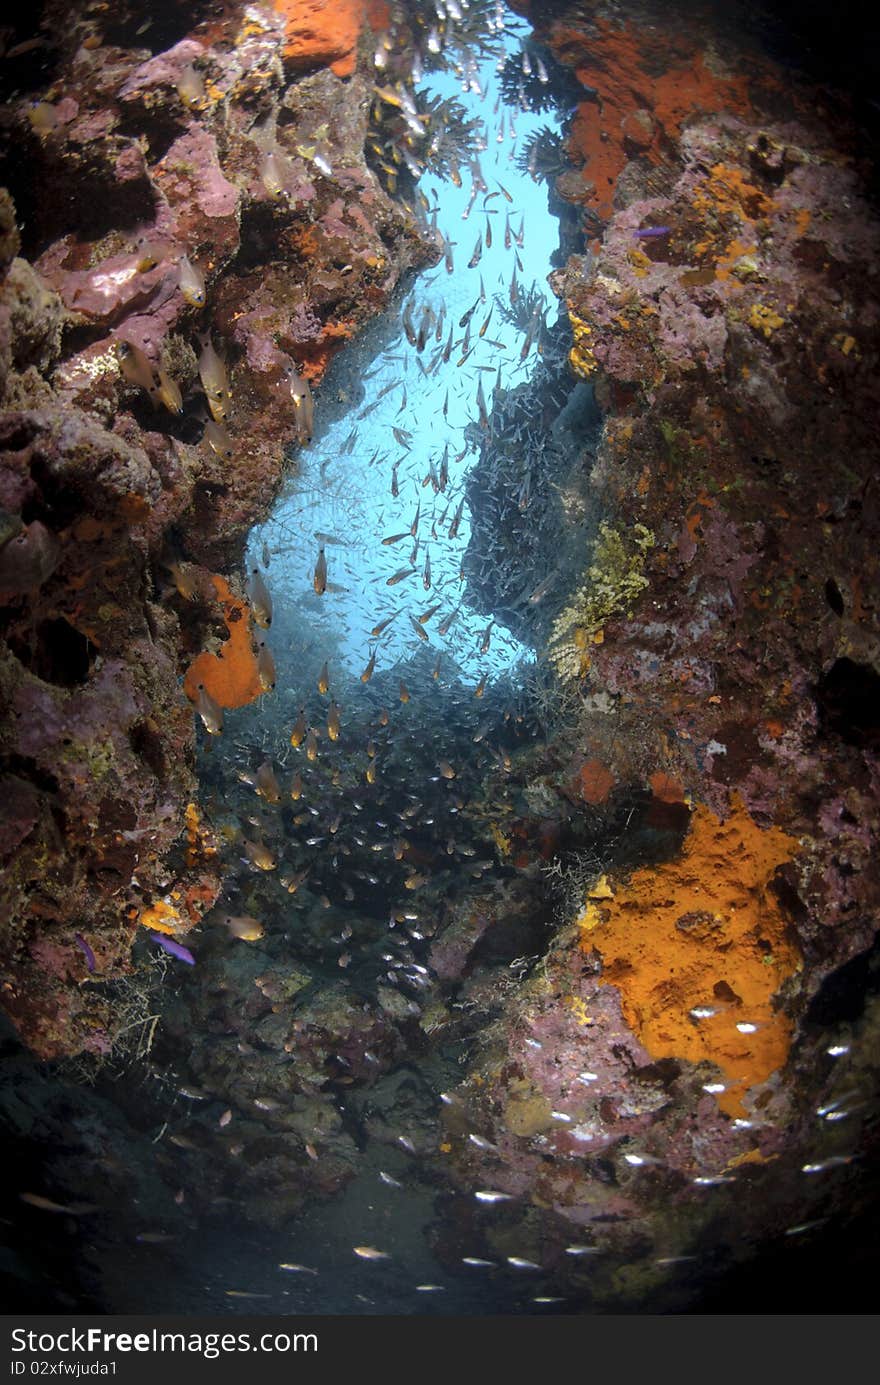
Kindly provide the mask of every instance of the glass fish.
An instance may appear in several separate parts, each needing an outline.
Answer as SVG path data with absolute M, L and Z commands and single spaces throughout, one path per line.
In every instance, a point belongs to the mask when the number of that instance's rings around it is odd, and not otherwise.
M 250 916 L 237 916 L 225 915 L 222 921 L 232 937 L 245 941 L 256 941 L 264 936 L 265 930 L 259 920 Z
M 198 367 L 200 378 L 215 422 L 221 422 L 226 418 L 231 397 L 231 392 L 226 368 L 224 363 L 214 348 L 209 335 L 200 338 L 202 348 L 199 356 Z
M 412 567 L 401 569 L 386 581 L 386 585 L 391 586 L 395 585 L 412 575 L 416 569 Z
M 200 73 L 190 64 L 182 69 L 176 87 L 178 95 L 183 105 L 189 109 L 200 110 L 207 105 L 207 93 L 203 79 Z
M 457 535 L 461 520 L 465 501 L 463 497 L 457 508 L 448 532 L 448 537 L 453 540 Z
M 272 599 L 267 587 L 258 569 L 253 568 L 245 589 L 255 622 L 260 628 L 267 629 L 271 626 L 273 610 Z
M 265 641 L 260 641 L 258 656 L 258 677 L 263 691 L 273 691 L 276 685 L 276 668 L 274 658 L 269 647 Z
M 308 382 L 293 368 L 289 377 L 290 394 L 296 409 L 298 434 L 307 442 L 311 440 L 314 424 L 314 401 Z
M 160 365 L 158 369 L 158 395 L 160 400 L 172 414 L 179 415 L 183 412 L 183 402 L 182 395 L 179 385 L 168 374 L 164 367 Z
M 460 607 L 449 614 L 441 623 L 438 627 L 438 632 L 441 636 L 445 636 L 448 632 L 459 613 Z
M 328 712 L 327 725 L 327 729 L 328 737 L 333 741 L 337 741 L 340 733 L 340 718 L 338 706 L 335 701 L 332 701 Z
M 246 840 L 242 845 L 247 859 L 255 868 L 264 871 L 269 871 L 276 868 L 277 862 L 270 849 L 261 841 Z
M 314 762 L 317 758 L 318 750 L 318 744 L 316 732 L 313 728 L 309 728 L 305 744 L 305 749 L 307 758 L 310 762 Z
M 267 760 L 260 765 L 255 776 L 255 786 L 257 793 L 270 803 L 275 804 L 281 802 L 281 791 L 271 763 Z
M 159 394 L 155 379 L 153 366 L 143 351 L 138 347 L 126 341 L 118 341 L 115 346 L 115 353 L 121 372 L 128 383 L 139 386 L 148 393 L 155 404 L 159 398 Z
M 259 171 L 261 181 L 269 197 L 278 201 L 286 195 L 292 180 L 292 170 L 290 164 L 284 156 L 275 151 L 268 151 L 262 157 Z
M 369 682 L 374 672 L 376 662 L 377 650 L 373 649 L 367 664 L 360 676 L 363 683 Z
M 203 722 L 206 730 L 211 734 L 218 735 L 222 733 L 223 727 L 223 711 L 210 695 L 203 684 L 199 684 L 197 690 L 196 709 Z
M 326 694 L 329 688 L 329 676 L 328 663 L 324 662 L 318 680 L 317 685 L 319 693 Z
M 318 558 L 316 562 L 313 579 L 313 587 L 316 594 L 321 595 L 326 591 L 327 581 L 327 566 L 324 547 L 322 546 L 319 550 Z
M 206 288 L 204 276 L 201 270 L 191 262 L 187 255 L 182 255 L 179 261 L 179 285 L 182 295 L 187 303 L 194 307 L 203 308 L 206 302 Z
M 290 741 L 294 748 L 299 748 L 305 738 L 307 731 L 307 725 L 304 708 L 301 708 L 298 717 L 291 734 Z
M 217 456 L 224 460 L 229 461 L 234 456 L 232 441 L 227 429 L 220 423 L 214 420 L 210 420 L 206 423 L 203 440 L 207 442 Z
M 301 884 L 303 884 L 310 872 L 311 867 L 305 867 L 298 872 L 292 877 L 282 882 L 289 893 L 295 894 Z
M 198 591 L 196 572 L 191 569 L 190 565 L 184 566 L 180 561 L 172 561 L 167 565 L 178 594 L 184 599 L 191 601 L 195 599 Z
M 370 634 L 374 637 L 380 636 L 396 617 L 396 615 L 400 612 L 398 611 L 373 627 Z

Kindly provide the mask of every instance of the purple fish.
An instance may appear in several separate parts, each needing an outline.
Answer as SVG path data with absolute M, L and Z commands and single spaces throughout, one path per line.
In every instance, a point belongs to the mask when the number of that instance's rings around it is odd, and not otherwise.
M 167 936 L 151 932 L 149 937 L 169 954 L 190 965 L 195 965 L 195 959 L 192 953 L 185 947 Z
M 93 951 L 89 945 L 79 933 L 75 933 L 74 938 L 76 943 L 85 955 L 86 963 L 88 969 L 90 973 L 96 971 L 96 959 Z
M 658 238 L 670 234 L 671 228 L 667 226 L 652 226 L 634 230 L 632 234 L 638 238 Z

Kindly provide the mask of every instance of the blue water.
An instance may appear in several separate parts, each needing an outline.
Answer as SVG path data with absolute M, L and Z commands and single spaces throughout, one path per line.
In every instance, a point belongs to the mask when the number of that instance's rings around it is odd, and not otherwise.
M 393 310 L 398 332 L 376 356 L 362 343 L 349 348 L 317 392 L 315 440 L 297 456 L 298 474 L 289 482 L 269 521 L 254 531 L 248 551 L 248 568 L 260 567 L 271 588 L 287 644 L 271 638 L 281 688 L 297 706 L 327 657 L 332 675 L 360 676 L 375 649 L 377 673 L 425 653 L 411 622 L 438 608 L 421 626 L 429 640 L 431 672 L 441 656 L 438 684 L 456 683 L 468 693 L 535 656 L 496 621 L 486 642 L 487 617 L 468 606 L 462 563 L 471 537 L 470 511 L 465 501 L 456 533 L 449 535 L 482 440 L 477 399 L 480 384 L 489 411 L 496 394 L 529 380 L 539 359 L 536 343 L 523 355 L 526 334 L 503 318 L 513 276 L 524 294 L 534 284 L 550 313 L 554 301 L 545 283 L 559 238 L 558 222 L 548 209 L 546 187 L 516 169 L 515 154 L 532 131 L 553 124 L 553 117 L 509 108 L 500 101 L 497 58 L 479 62 L 469 73 L 429 73 L 418 87 L 428 96 L 456 97 L 483 129 L 478 171 L 462 166 L 461 187 L 428 172 L 418 183 L 438 245 L 452 253 L 406 286 Z M 527 27 L 509 15 L 498 38 L 498 56 L 518 51 Z M 401 320 L 407 309 L 417 330 L 427 308 L 434 317 L 422 352 L 408 343 Z M 317 598 L 311 586 L 323 534 L 334 540 L 324 543 L 329 590 Z M 328 397 L 336 415 L 340 395 L 353 400 L 349 413 L 322 427 L 322 406 Z M 474 306 L 467 352 L 461 317 Z M 389 588 L 387 578 L 412 566 L 414 574 Z M 435 489 L 446 453 L 448 480 L 442 491 Z M 377 639 L 369 632 L 391 615 L 394 621 Z M 446 617 L 459 610 L 446 635 L 438 633 Z M 454 343 L 447 363 L 442 358 L 452 326 Z M 478 264 L 469 269 L 478 238 L 483 246 Z M 387 546 L 381 540 L 399 534 L 405 537 Z M 407 436 L 403 446 L 393 433 L 395 427 Z M 416 539 L 409 533 L 419 512 Z M 435 326 L 445 306 L 441 333 Z

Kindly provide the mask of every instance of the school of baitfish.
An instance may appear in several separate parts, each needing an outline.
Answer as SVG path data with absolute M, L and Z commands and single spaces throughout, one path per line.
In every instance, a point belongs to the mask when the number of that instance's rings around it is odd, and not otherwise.
M 463 861 L 469 879 L 497 864 L 491 836 L 465 840 L 454 819 L 466 820 L 469 798 L 489 772 L 510 773 L 510 747 L 523 734 L 524 712 L 509 684 L 492 715 L 475 718 L 467 704 L 483 700 L 489 686 L 488 670 L 467 687 L 456 674 L 458 660 L 444 645 L 463 607 L 463 597 L 435 584 L 432 554 L 457 540 L 464 510 L 463 473 L 455 467 L 475 445 L 469 442 L 451 459 L 449 435 L 434 455 L 426 458 L 413 509 L 394 532 L 377 536 L 377 542 L 405 558 L 372 595 L 375 620 L 359 681 L 365 691 L 356 696 L 356 680 L 324 658 L 319 675 L 288 730 L 286 750 L 270 753 L 248 741 L 239 742 L 238 781 L 252 787 L 257 802 L 241 823 L 240 858 L 252 871 L 279 871 L 280 887 L 295 894 L 306 879 L 328 909 L 334 893 L 351 903 L 364 885 L 392 900 L 399 891 L 442 893 Z M 426 378 L 454 359 L 458 371 L 469 362 L 477 369 L 459 376 L 463 383 L 476 377 L 472 413 L 482 433 L 489 431 L 490 417 L 481 371 L 491 370 L 500 389 L 508 343 L 486 335 L 501 292 L 488 292 L 482 276 L 471 308 L 446 327 L 446 307 L 406 300 L 400 317 L 403 334 Z M 221 456 L 230 443 L 223 425 L 232 391 L 227 368 L 207 333 L 200 340 L 199 373 L 211 418 L 206 424 L 205 439 Z M 467 270 L 478 270 L 483 248 L 493 245 L 492 219 L 514 196 L 500 180 L 490 189 L 475 154 L 471 163 L 472 192 L 463 220 L 482 194 L 483 221 Z M 376 677 L 382 667 L 383 637 L 401 617 L 426 655 L 404 677 Z M 270 549 L 263 544 L 261 565 L 246 573 L 245 588 L 255 626 L 268 633 L 274 616 L 269 583 Z M 333 582 L 334 550 L 346 547 L 346 538 L 316 530 L 311 585 L 317 598 L 343 589 Z M 394 424 L 385 456 L 368 459 L 385 463 L 391 500 L 402 500 L 400 470 L 412 472 L 412 433 Z M 516 304 L 526 219 L 520 210 L 517 225 L 506 208 L 500 234 L 510 258 L 510 278 L 498 276 L 504 299 Z M 120 346 L 120 365 L 128 377 L 170 408 L 168 387 L 136 348 Z M 301 441 L 312 437 L 314 404 L 307 383 L 295 372 L 289 387 L 302 416 Z M 203 687 L 198 689 L 197 712 L 211 737 L 223 734 L 224 713 Z M 432 707 L 425 717 L 402 711 L 448 675 L 441 721 Z M 276 687 L 276 663 L 267 639 L 257 640 L 260 685 L 267 694 Z M 513 364 L 523 362 L 538 342 L 544 316 L 538 299 Z M 188 261 L 181 264 L 181 291 L 195 300 L 204 296 L 204 280 Z M 250 941 L 264 925 L 230 914 L 226 921 L 232 935 Z M 377 85 L 376 98 L 414 112 L 407 90 Z M 481 93 L 477 63 L 457 71 L 466 89 Z M 413 925 L 422 917 L 418 910 L 391 908 L 391 923 Z M 280 160 L 269 152 L 263 176 L 282 189 Z M 474 642 L 478 654 L 489 654 L 495 625 L 491 619 Z M 366 850 L 372 867 L 339 873 L 346 858 L 356 861 Z M 168 563 L 179 592 L 189 597 L 182 564 Z M 455 272 L 452 239 L 441 236 L 447 272 Z M 496 144 L 508 143 L 512 125 L 501 112 Z M 386 35 L 376 50 L 377 69 L 384 66 L 392 42 Z M 454 18 L 451 9 L 431 33 L 441 39 Z M 357 417 L 368 415 L 394 386 L 392 381 Z M 355 427 L 341 449 L 352 453 L 359 436 Z M 503 788 L 492 812 L 499 819 L 505 812 Z M 495 22 L 500 37 L 505 17 L 499 8 Z M 431 225 L 436 236 L 438 206 L 433 207 Z M 527 595 L 535 603 L 545 594 L 539 589 Z M 398 416 L 407 406 L 406 383 Z M 382 860 L 399 868 L 383 872 Z
M 389 561 L 360 595 L 370 634 L 359 673 L 334 640 L 321 649 L 323 623 L 299 612 L 300 644 L 291 652 L 298 677 L 281 690 L 270 637 L 287 597 L 283 580 L 273 598 L 269 543 L 241 577 L 253 621 L 261 702 L 274 698 L 275 715 L 241 719 L 230 737 L 221 708 L 201 685 L 194 706 L 206 734 L 202 768 L 202 801 L 225 852 L 225 893 L 212 918 L 234 946 L 279 936 L 310 959 L 353 972 L 362 995 L 392 985 L 411 1015 L 420 1016 L 433 980 L 426 959 L 445 907 L 466 896 L 483 877 L 511 874 L 507 830 L 517 813 L 517 757 L 536 735 L 529 698 L 515 667 L 501 674 L 491 664 L 469 679 L 462 666 L 487 658 L 506 638 L 503 605 L 487 621 L 469 622 L 462 530 L 468 455 L 483 452 L 489 478 L 499 479 L 489 443 L 521 438 L 520 401 L 501 407 L 511 383 L 541 355 L 546 329 L 544 295 L 523 288 L 526 216 L 515 200 L 525 180 L 513 167 L 517 117 L 529 108 L 521 92 L 518 112 L 494 102 L 495 136 L 486 121 L 466 162 L 472 186 L 461 220 L 479 222 L 464 248 L 437 227 L 441 208 L 416 187 L 413 210 L 435 240 L 447 275 L 474 281 L 465 312 L 453 312 L 441 295 L 418 298 L 438 279 L 425 277 L 400 309 L 403 356 L 385 355 L 400 371 L 361 408 L 340 452 L 351 457 L 359 444 L 359 426 L 398 388 L 400 405 L 364 469 L 383 469 L 389 500 L 372 543 Z M 400 114 L 404 131 L 394 146 L 372 146 L 392 196 L 405 169 L 415 184 L 426 169 L 427 119 L 412 96 L 428 56 L 450 51 L 449 64 L 481 115 L 487 93 L 487 67 L 455 33 L 469 11 L 467 0 L 436 0 L 436 17 L 405 81 L 394 79 L 395 34 L 382 34 L 375 49 L 373 103 Z M 203 441 L 222 461 L 234 457 L 234 444 L 226 428 L 235 382 L 208 329 L 197 338 L 198 375 L 203 393 Z M 118 368 L 128 383 L 176 416 L 184 410 L 183 392 L 162 358 L 152 360 L 134 342 L 116 342 Z M 353 536 L 317 528 L 308 557 L 310 596 L 323 604 L 352 590 L 345 555 Z M 432 445 L 423 456 L 416 436 L 421 400 L 410 390 L 415 383 L 448 380 Z M 259 174 L 270 197 L 288 198 L 294 171 L 267 129 Z M 508 62 L 514 25 L 500 2 L 488 9 L 482 59 L 493 50 L 498 72 Z M 287 381 L 296 412 L 296 441 L 306 446 L 314 436 L 315 402 L 306 379 L 294 368 Z M 521 586 L 507 610 L 541 603 L 560 586 L 561 572 L 551 545 L 544 577 Z M 504 503 L 527 512 L 545 446 L 539 437 Z M 182 254 L 177 285 L 186 302 L 201 311 L 209 302 L 203 269 Z M 540 1273 L 539 1262 L 514 1253 L 492 1260 L 466 1254 L 459 1259 L 468 1269 Z M 190 66 L 177 84 L 183 105 L 198 113 L 207 103 L 203 77 Z M 180 597 L 194 601 L 198 586 L 181 555 L 169 553 L 165 566 Z M 95 1210 L 90 1204 L 64 1205 L 25 1191 L 20 1200 L 40 1210 L 76 1217 Z M 198 955 L 166 934 L 150 933 L 151 940 L 176 961 L 194 967 Z M 350 1248 L 358 1261 L 380 1264 L 394 1259 L 395 1249 L 357 1243 Z M 541 55 L 521 47 L 522 77 L 550 81 Z M 471 1197 L 487 1209 L 516 1201 L 511 1192 L 477 1187 Z M 845 1118 L 857 1091 L 816 1112 L 827 1122 Z M 298 151 L 328 177 L 332 170 L 319 144 Z M 851 1161 L 850 1155 L 803 1164 L 805 1176 Z M 287 1259 L 276 1266 L 288 1274 L 317 1276 L 318 1269 Z M 381 1169 L 377 1181 L 402 1196 L 407 1184 Z M 569 1257 L 592 1257 L 598 1248 L 577 1242 L 564 1248 Z M 633 1150 L 623 1157 L 634 1168 L 663 1162 Z M 466 1139 L 490 1157 L 497 1147 L 473 1130 Z M 256 1109 L 272 1113 L 280 1102 L 269 1094 L 253 1099 Z M 145 1230 L 135 1240 L 158 1245 L 174 1237 Z M 309 1159 L 321 1160 L 318 1130 L 304 1146 Z M 488 151 L 503 179 L 483 172 L 480 156 Z M 177 1092 L 190 1102 L 210 1093 L 182 1084 Z M 441 1293 L 445 1286 L 428 1281 L 410 1286 L 418 1293 Z M 157 257 L 145 242 L 138 269 L 149 270 Z M 262 1292 L 227 1288 L 228 1298 L 267 1298 Z M 486 509 L 500 526 L 503 507 L 496 493 Z M 462 187 L 459 160 L 449 158 L 448 179 Z M 419 1151 L 403 1131 L 396 1142 L 408 1156 Z M 707 1185 L 732 1181 L 721 1173 L 692 1180 Z M 561 1303 L 555 1295 L 535 1294 L 535 1305 Z M 186 1149 L 186 1132 L 173 1131 L 168 1140 Z M 235 1119 L 230 1106 L 216 1122 L 223 1129 Z M 336 1082 L 350 1082 L 340 1055 Z M 657 226 L 636 234 L 659 237 L 669 229 Z M 95 956 L 77 934 L 91 971 Z M 456 1095 L 439 1091 L 439 1103 L 455 1104 Z M 712 1017 L 713 1009 L 697 1008 L 694 1019 Z M 822 1222 L 791 1226 L 792 1236 Z M 657 1258 L 657 1266 L 693 1257 Z M 286 717 L 291 695 L 299 705 Z
M 358 427 L 396 387 L 401 399 L 382 451 L 373 451 L 367 467 L 383 466 L 395 518 L 374 540 L 390 556 L 389 569 L 364 596 L 370 611 L 369 640 L 359 674 L 311 640 L 301 668 L 316 668 L 309 685 L 285 689 L 300 705 L 286 725 L 261 713 L 257 729 L 227 734 L 223 710 L 201 686 L 195 708 L 210 742 L 223 736 L 223 751 L 202 757 L 203 801 L 226 852 L 227 887 L 213 918 L 235 943 L 255 943 L 280 928 L 290 938 L 291 908 L 298 911 L 296 926 L 340 968 L 356 969 L 359 988 L 394 985 L 416 1015 L 432 978 L 423 960 L 445 903 L 466 892 L 487 873 L 508 871 L 497 844 L 513 807 L 508 783 L 517 749 L 533 736 L 526 698 L 516 679 L 485 667 L 475 679 L 462 677 L 462 638 L 481 659 L 505 639 L 505 630 L 484 617 L 474 638 L 463 632 L 467 608 L 461 559 L 467 458 L 490 433 L 492 404 L 482 378 L 491 374 L 497 394 L 508 370 L 523 370 L 540 349 L 545 307 L 539 295 L 519 334 L 488 335 L 502 304 L 519 304 L 526 227 L 524 209 L 513 206 L 516 174 L 486 182 L 478 153 L 492 148 L 499 173 L 513 158 L 517 129 L 497 98 L 497 138 L 486 127 L 468 166 L 473 186 L 462 220 L 480 212 L 472 252 L 456 266 L 453 239 L 437 230 L 439 206 L 415 192 L 448 274 L 475 279 L 472 304 L 453 318 L 445 303 L 407 296 L 399 320 L 409 359 L 360 411 L 340 451 L 350 456 L 358 445 Z M 280 692 L 270 638 L 286 591 L 271 588 L 272 551 L 264 541 L 259 564 L 249 566 L 242 579 L 255 630 L 260 684 L 266 697 Z M 205 399 L 204 442 L 222 459 L 233 455 L 225 425 L 234 382 L 208 331 L 198 338 L 198 372 Z M 423 378 L 448 377 L 436 447 L 421 463 L 407 418 L 417 419 L 419 400 L 406 390 L 412 362 Z M 165 370 L 128 342 L 118 343 L 119 369 L 158 405 L 180 413 L 181 392 Z M 336 580 L 350 536 L 315 529 L 308 584 L 322 604 L 348 588 Z M 394 41 L 386 34 L 377 45 L 375 100 L 402 111 L 412 134 L 410 170 L 417 177 L 418 140 L 425 132 L 407 86 L 382 79 Z M 295 370 L 289 379 L 302 444 L 314 435 L 314 402 L 307 382 Z M 280 151 L 266 148 L 260 175 L 271 196 L 284 197 L 289 174 Z M 204 275 L 184 256 L 179 266 L 181 294 L 197 308 L 207 303 Z M 437 5 L 438 19 L 428 38 L 429 51 L 438 52 L 467 5 Z M 473 57 L 455 66 L 464 90 L 483 98 L 486 74 Z M 484 252 L 502 245 L 508 261 L 496 284 L 486 283 Z M 182 598 L 196 595 L 185 564 L 174 555 L 166 565 Z M 491 22 L 500 67 L 507 55 L 504 9 L 499 5 Z M 203 98 L 197 72 L 182 80 L 181 98 L 198 110 Z M 360 1244 L 352 1252 L 363 1261 L 386 1261 L 391 1252 Z M 467 421 L 450 425 L 450 394 L 454 404 L 470 397 Z M 385 642 L 409 635 L 405 665 Z M 474 1197 L 488 1205 L 509 1200 L 507 1193 L 479 1190 Z M 285 1261 L 278 1267 L 290 1273 L 315 1274 L 307 1265 Z M 519 1271 L 541 1267 L 511 1254 L 508 1264 Z M 544 599 L 546 582 L 525 594 L 534 604 Z M 478 1268 L 495 1262 L 464 1256 L 462 1264 Z M 392 1189 L 404 1186 L 384 1170 L 379 1179 Z M 419 1292 L 440 1292 L 441 1284 L 416 1284 Z M 415 1153 L 411 1140 L 401 1134 L 401 1147 Z M 422 77 L 418 53 L 412 81 Z M 523 73 L 532 71 L 524 48 Z M 457 165 L 450 180 L 462 186 Z

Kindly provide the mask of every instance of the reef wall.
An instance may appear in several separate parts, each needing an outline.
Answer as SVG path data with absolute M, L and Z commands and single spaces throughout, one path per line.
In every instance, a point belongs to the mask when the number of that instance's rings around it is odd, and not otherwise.
M 664 4 L 526 6 L 538 38 L 589 90 L 568 125 L 565 148 L 573 167 L 553 179 L 556 194 L 580 208 L 586 247 L 550 278 L 571 322 L 570 371 L 592 384 L 604 417 L 596 457 L 584 455 L 586 490 L 598 535 L 583 553 L 583 578 L 551 626 L 547 654 L 581 711 L 567 723 L 546 783 L 586 804 L 598 827 L 630 800 L 658 824 L 684 823 L 683 848 L 673 860 L 583 879 L 577 914 L 492 1028 L 448 1118 L 450 1157 L 462 1186 L 493 1187 L 515 1198 L 491 1224 L 475 1212 L 490 1257 L 516 1246 L 598 1304 L 687 1301 L 685 1258 L 724 1268 L 801 1223 L 856 1215 L 859 1160 L 869 1170 L 878 1056 L 877 1008 L 869 983 L 879 910 L 877 512 L 878 219 L 870 202 L 862 138 L 844 98 L 771 61 L 744 9 L 685 6 L 687 23 L 671 24 Z M 588 1244 L 565 1261 L 575 1229 Z M 490 1144 L 483 1155 L 467 1137 L 475 1128 Z
M 0 753 L 5 806 L 0 847 L 4 1006 L 26 1043 L 42 1058 L 111 1047 L 117 1020 L 87 981 L 124 976 L 137 927 L 185 933 L 215 900 L 220 882 L 210 843 L 200 829 L 195 794 L 192 700 L 202 683 L 222 709 L 260 695 L 259 646 L 239 574 L 245 536 L 272 503 L 304 427 L 302 405 L 338 347 L 385 307 L 405 272 L 437 258 L 437 247 L 403 200 L 391 200 L 364 159 L 371 112 L 373 25 L 387 23 L 386 8 L 309 4 L 190 6 L 46 5 L 36 37 L 24 30 L 7 41 L 0 132 L 5 158 L 0 305 L 0 505 L 4 514 L 0 563 Z
M 473 1046 L 443 1112 L 423 1093 L 409 1127 L 437 1176 L 465 1191 L 470 1212 L 437 1232 L 438 1255 L 532 1256 L 578 1304 L 680 1306 L 705 1278 L 806 1224 L 857 1217 L 867 1195 L 856 1176 L 873 1148 L 879 1012 L 869 989 L 878 908 L 878 692 L 876 431 L 878 222 L 868 198 L 858 130 L 840 99 L 775 64 L 736 10 L 687 6 L 688 25 L 670 27 L 666 4 L 535 5 L 536 36 L 583 87 L 553 191 L 579 214 L 582 246 L 552 278 L 571 328 L 566 387 L 592 386 L 602 417 L 597 448 L 580 456 L 579 502 L 595 519 L 575 587 L 544 632 L 565 729 L 547 744 L 515 745 L 484 783 L 482 807 L 505 865 L 533 882 L 558 859 L 574 815 L 582 843 L 625 836 L 632 814 L 666 849 L 597 874 L 584 850 L 576 906 L 533 967 L 516 925 L 537 906 L 532 888 L 486 882 L 447 909 L 431 945 L 422 1017 L 389 987 L 371 1013 L 337 982 L 307 996 L 296 968 L 207 957 L 199 996 L 166 1000 L 168 1046 L 193 1045 L 185 1077 L 249 1111 L 245 1173 L 222 1171 L 210 1144 L 185 1133 L 176 1141 L 207 1200 L 232 1188 L 249 1215 L 269 1222 L 352 1177 L 358 1152 L 334 1105 L 333 1082 L 366 1087 L 410 1048 L 430 1048 L 458 1025 Z M 14 54 L 2 119 L 11 197 L 2 204 L 0 666 L 3 817 L 0 841 L 4 1008 L 38 1057 L 109 1050 L 120 1019 L 87 979 L 125 977 L 137 928 L 184 934 L 213 905 L 220 887 L 216 852 L 195 800 L 193 703 L 201 684 L 227 709 L 260 694 L 259 635 L 238 574 L 246 533 L 278 494 L 287 437 L 305 436 L 301 402 L 339 345 L 385 307 L 405 271 L 438 258 L 436 242 L 364 161 L 373 74 L 370 31 L 387 23 L 384 7 L 285 4 L 95 15 L 51 5 L 42 46 Z M 502 534 L 511 594 L 527 593 L 536 575 Z M 227 363 L 229 395 L 203 354 L 206 333 Z M 303 1142 L 319 1126 L 331 1150 L 320 1162 Z M 493 791 L 512 800 L 503 822 L 492 819 Z M 283 1061 L 298 1062 L 295 1110 Z M 526 612 L 519 629 L 541 632 L 543 615 Z M 548 414 L 564 400 L 541 379 Z M 495 1191 L 491 1220 L 473 1188 Z M 478 592 L 488 614 L 502 587 Z

